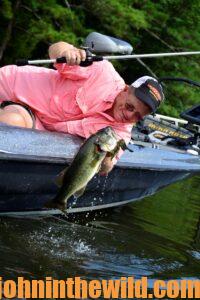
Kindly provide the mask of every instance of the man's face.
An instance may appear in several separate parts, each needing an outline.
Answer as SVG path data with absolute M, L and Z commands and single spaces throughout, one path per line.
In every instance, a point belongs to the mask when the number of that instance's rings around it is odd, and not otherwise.
M 112 108 L 113 116 L 118 122 L 129 123 L 135 123 L 142 119 L 145 115 L 147 115 L 151 113 L 151 111 L 150 107 L 138 99 L 127 85 L 125 89 L 125 90 L 121 92 L 120 93 L 116 98 Z

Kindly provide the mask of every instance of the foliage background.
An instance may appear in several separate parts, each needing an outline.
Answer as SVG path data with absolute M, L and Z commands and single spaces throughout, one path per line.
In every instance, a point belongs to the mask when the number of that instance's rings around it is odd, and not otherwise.
M 182 51 L 198 51 L 200 42 L 200 0 L 161 0 L 157 1 L 149 0 L 95 0 L 68 0 L 0 0 L 0 62 L 1 66 L 14 63 L 17 58 L 47 58 L 47 49 L 50 44 L 63 39 L 79 47 L 89 32 L 95 31 L 123 39 L 129 42 L 133 45 L 135 53 L 152 53 Z M 147 75 L 183 77 L 199 81 L 199 56 L 186 56 L 188 57 L 164 58 L 125 61 L 115 63 L 115 67 L 129 84 L 140 76 Z M 166 101 L 159 112 L 177 116 L 183 110 L 192 105 L 199 103 L 199 89 L 180 83 L 173 83 L 165 85 Z

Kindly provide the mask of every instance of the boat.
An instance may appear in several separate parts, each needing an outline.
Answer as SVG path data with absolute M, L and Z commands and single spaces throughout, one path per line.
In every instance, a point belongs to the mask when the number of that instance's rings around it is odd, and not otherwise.
M 67 213 L 78 213 L 104 209 L 126 204 L 144 198 L 177 181 L 200 173 L 200 104 L 182 113 L 181 120 L 160 115 L 148 116 L 133 128 L 129 149 L 133 151 L 126 150 L 107 177 L 97 175 L 90 181 L 83 195 L 77 199 L 72 196 L 67 202 Z M 43 215 L 60 214 L 61 210 L 49 209 L 45 208 L 46 202 L 54 198 L 59 189 L 55 183 L 56 176 L 67 166 L 71 163 L 84 139 L 67 134 L 20 128 L 6 125 L 2 123 L 0 129 L 0 215 Z M 107 56 L 106 59 L 125 59 L 136 56 L 130 54 L 133 49 L 131 45 L 121 40 L 97 33 L 91 33 L 86 39 L 85 46 L 90 47 L 87 64 L 91 64 L 94 59 L 98 61 L 106 57 L 96 56 L 92 53 L 121 53 L 121 56 Z M 38 60 L 31 61 L 23 60 L 18 64 L 36 64 L 56 62 L 51 60 Z M 172 80 L 184 81 L 199 86 L 199 84 L 186 80 L 174 79 Z M 163 78 L 159 81 L 170 80 L 170 78 Z
M 96 175 L 89 183 L 83 195 L 77 199 L 72 197 L 68 200 L 67 213 L 73 213 L 86 212 L 108 208 L 126 204 L 146 197 L 175 182 L 194 175 L 200 174 L 200 104 L 181 115 L 186 119 L 177 119 L 158 115 L 146 117 L 143 121 L 133 128 L 132 135 L 129 147 L 133 152 L 126 150 L 108 176 Z M 58 190 L 55 180 L 57 176 L 73 159 L 84 139 L 67 134 L 49 132 L 10 126 L 1 123 L 0 132 L 0 215 L 42 215 L 61 214 L 59 210 L 45 208 L 45 203 L 54 198 Z

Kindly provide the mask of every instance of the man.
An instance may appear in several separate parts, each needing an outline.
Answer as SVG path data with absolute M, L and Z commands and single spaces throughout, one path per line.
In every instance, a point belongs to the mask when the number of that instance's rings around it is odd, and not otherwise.
M 49 54 L 50 58 L 55 58 L 65 56 L 67 60 L 68 64 L 55 64 L 57 70 L 53 70 L 45 68 L 29 66 L 22 67 L 12 66 L 7 66 L 0 69 L 0 121 L 12 125 L 43 130 L 59 131 L 81 136 L 87 138 L 98 130 L 107 126 L 112 126 L 119 137 L 124 139 L 128 143 L 130 139 L 132 125 L 137 122 L 145 116 L 156 110 L 164 98 L 163 92 L 161 87 L 155 79 L 147 76 L 140 78 L 130 86 L 126 85 L 124 81 L 108 61 L 97 62 L 88 67 L 80 67 L 79 64 L 86 59 L 85 51 L 77 48 L 65 42 L 58 42 L 49 47 Z M 102 167 L 102 173 L 107 173 L 113 168 L 113 162 L 109 157 L 106 158 Z

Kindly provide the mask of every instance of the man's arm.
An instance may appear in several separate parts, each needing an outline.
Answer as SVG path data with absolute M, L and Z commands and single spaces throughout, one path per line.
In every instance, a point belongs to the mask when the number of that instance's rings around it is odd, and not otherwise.
M 86 68 L 80 66 L 81 61 L 84 61 L 86 58 L 86 54 L 85 50 L 79 49 L 68 43 L 62 41 L 52 44 L 49 48 L 49 55 L 51 59 L 53 59 L 61 57 L 65 57 L 67 62 L 68 63 L 55 63 L 54 66 L 62 77 L 66 79 L 75 80 L 79 80 L 86 79 L 90 76 L 91 72 L 91 67 L 93 66 L 90 66 Z
M 85 50 L 79 49 L 68 43 L 62 41 L 52 44 L 49 48 L 49 56 L 52 60 L 53 59 L 60 57 L 66 57 L 67 63 L 69 65 L 78 65 L 83 61 L 86 59 L 86 54 Z

